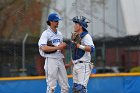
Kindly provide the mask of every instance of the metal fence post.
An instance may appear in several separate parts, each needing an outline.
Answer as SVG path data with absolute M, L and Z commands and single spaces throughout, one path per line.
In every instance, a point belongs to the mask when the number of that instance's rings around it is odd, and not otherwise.
M 25 43 L 27 39 L 28 35 L 28 34 L 27 32 L 22 42 L 22 71 L 21 76 L 26 76 L 25 70 L 26 72 L 25 65 Z

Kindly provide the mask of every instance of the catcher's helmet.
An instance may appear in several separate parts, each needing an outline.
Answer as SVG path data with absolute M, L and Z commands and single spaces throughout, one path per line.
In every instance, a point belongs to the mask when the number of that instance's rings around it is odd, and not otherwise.
M 88 27 L 87 23 L 90 23 L 85 21 L 86 19 L 86 17 L 82 16 L 81 15 L 78 19 L 78 16 L 75 17 L 71 20 L 76 23 L 79 23 L 83 28 L 83 29 L 87 31 L 86 27 L 87 28 Z
M 52 14 L 49 14 L 48 19 L 48 21 L 58 21 L 63 19 L 59 18 L 58 14 L 54 13 L 50 13 Z

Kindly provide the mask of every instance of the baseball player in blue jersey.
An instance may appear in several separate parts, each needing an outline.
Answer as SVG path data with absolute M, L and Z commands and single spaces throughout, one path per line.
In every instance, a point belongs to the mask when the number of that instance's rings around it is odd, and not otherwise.
M 69 89 L 69 87 L 67 75 L 66 70 L 64 64 L 64 60 L 63 62 L 64 57 L 63 53 L 62 53 L 66 46 L 66 45 L 63 41 L 63 37 L 61 32 L 57 30 L 58 25 L 60 20 L 61 20 L 58 15 L 59 14 L 53 13 L 51 13 L 48 17 L 47 24 L 49 25 L 48 29 L 43 32 L 39 40 L 39 43 L 38 41 L 40 55 L 44 57 L 45 59 L 45 63 L 44 67 L 46 76 L 47 85 L 47 89 L 46 93 L 54 93 L 56 85 L 57 85 L 57 80 L 61 88 L 61 93 L 68 93 Z
M 73 22 L 75 23 L 74 27 L 75 33 L 79 34 L 81 39 L 81 41 L 80 42 L 74 41 L 71 42 L 74 44 L 74 48 L 72 45 L 72 49 L 74 49 L 73 53 L 72 54 L 72 59 L 71 63 L 64 65 L 67 67 L 71 67 L 69 66 L 74 65 L 73 68 L 73 83 L 74 81 L 73 89 L 73 93 L 87 93 L 87 85 L 93 66 L 91 62 L 91 53 L 95 52 L 94 51 L 94 47 L 95 49 L 93 42 L 93 41 L 86 28 L 88 27 L 87 23 L 89 23 L 85 21 L 86 19 L 87 18 L 83 17 L 84 16 L 78 17 L 78 16 L 73 18 Z

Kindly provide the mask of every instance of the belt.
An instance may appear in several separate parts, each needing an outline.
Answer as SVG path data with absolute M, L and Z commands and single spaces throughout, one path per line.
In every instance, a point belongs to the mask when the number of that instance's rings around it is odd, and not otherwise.
M 74 64 L 83 63 L 89 63 L 91 62 L 87 62 L 79 61 Z

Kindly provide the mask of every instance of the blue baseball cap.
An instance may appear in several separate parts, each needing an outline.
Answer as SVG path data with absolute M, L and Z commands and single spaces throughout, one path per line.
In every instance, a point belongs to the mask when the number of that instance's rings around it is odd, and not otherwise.
M 54 13 L 50 13 L 52 14 L 49 14 L 48 19 L 48 21 L 58 21 L 63 19 L 59 18 L 58 14 Z

